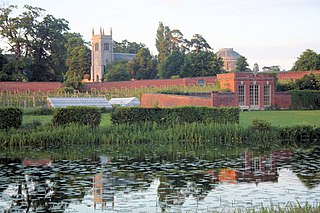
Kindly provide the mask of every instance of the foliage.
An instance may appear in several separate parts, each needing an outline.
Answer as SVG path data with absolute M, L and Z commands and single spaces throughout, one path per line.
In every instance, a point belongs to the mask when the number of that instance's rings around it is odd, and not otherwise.
M 22 14 L 15 17 L 14 16 L 17 6 L 11 5 L 7 7 L 2 7 L 0 10 L 0 36 L 8 41 L 10 47 L 8 51 L 14 54 L 14 58 L 11 65 L 12 76 L 23 76 L 25 77 L 13 78 L 13 77 L 9 80 L 18 80 L 27 79 L 30 81 L 57 81 L 62 80 L 62 77 L 66 69 L 65 66 L 65 44 L 66 42 L 62 34 L 68 29 L 68 22 L 63 19 L 57 19 L 51 15 L 44 15 L 44 10 L 43 9 L 26 5 Z
M 320 68 L 320 55 L 317 54 L 317 53 L 310 49 L 307 49 L 302 53 L 296 61 L 294 65 L 291 70 L 294 71 L 302 71 L 315 70 L 319 70 Z
M 8 107 L 4 108 L 0 108 L 0 129 L 7 129 L 14 128 L 18 128 L 20 127 L 22 123 L 23 113 L 21 109 L 20 108 L 12 107 Z
M 119 42 L 113 41 L 113 51 L 116 53 L 126 53 L 137 54 L 138 50 L 146 47 L 146 45 L 142 43 L 131 42 L 125 39 L 121 42 Z
M 127 64 L 127 62 L 125 61 L 117 61 L 119 62 L 114 62 L 113 64 L 108 66 L 107 71 L 104 77 L 104 81 L 125 81 L 130 80 L 130 75 L 128 71 Z
M 254 119 L 252 122 L 252 129 L 257 130 L 264 131 L 271 130 L 271 122 L 270 122 L 263 120 L 258 119 Z
M 66 65 L 68 70 L 65 76 L 65 81 L 69 82 L 73 81 L 75 77 L 81 81 L 84 77 L 86 74 L 90 74 L 91 58 L 91 51 L 86 43 L 83 39 L 81 35 L 77 33 L 65 33 L 64 36 L 65 37 L 67 42 L 66 45 L 67 50 L 66 61 Z M 75 89 L 80 89 L 76 87 L 75 87 Z
M 320 91 L 318 90 L 292 90 L 291 92 L 290 90 L 292 104 L 291 105 L 292 108 L 295 109 L 320 109 Z
M 198 52 L 194 52 L 186 54 L 185 61 L 182 71 L 180 75 L 182 77 L 199 77 L 210 76 L 215 75 L 221 73 L 223 64 L 223 62 L 221 58 L 217 57 L 217 55 L 212 52 L 206 51 L 202 51 Z
M 170 78 L 173 76 L 178 76 L 183 71 L 182 67 L 183 68 L 185 58 L 185 54 L 179 51 L 175 51 L 171 53 L 170 54 L 165 60 L 162 65 L 161 69 L 158 71 L 160 72 L 159 74 L 161 78 Z
M 302 78 L 297 80 L 296 83 L 296 88 L 302 90 L 320 90 L 320 75 L 315 75 L 312 73 L 308 75 L 306 75 Z
M 38 107 L 34 108 L 24 109 L 23 114 L 24 115 L 52 115 L 54 110 L 52 109 L 54 108 L 42 107 Z
M 156 61 L 151 55 L 149 49 L 145 48 L 141 49 L 140 48 L 135 58 L 132 59 L 128 64 L 128 68 L 131 78 L 138 79 L 136 80 L 145 79 L 154 79 L 157 75 L 156 65 Z
M 101 113 L 98 108 L 94 107 L 68 107 L 66 108 L 58 108 L 54 109 L 54 111 L 52 123 L 55 125 L 64 125 L 70 123 L 74 123 L 82 125 L 89 125 L 94 127 L 100 125 Z
M 295 81 L 292 80 L 279 82 L 280 81 L 276 80 L 276 91 L 280 91 L 299 90 L 320 90 L 320 77 L 319 75 L 315 75 L 312 73 L 310 74 L 304 75 L 304 77 Z
M 244 56 L 240 56 L 237 61 L 236 64 L 235 72 L 246 72 L 250 71 L 250 68 L 249 70 L 247 60 Z
M 239 123 L 239 112 L 238 108 L 220 108 L 198 107 L 179 107 L 177 108 L 117 108 L 112 111 L 111 118 L 112 122 L 116 124 L 121 124 L 125 123 L 129 124 L 149 122 L 154 122 L 160 124 L 170 124 L 183 123 L 202 122 L 209 123 L 207 122 L 226 123 Z

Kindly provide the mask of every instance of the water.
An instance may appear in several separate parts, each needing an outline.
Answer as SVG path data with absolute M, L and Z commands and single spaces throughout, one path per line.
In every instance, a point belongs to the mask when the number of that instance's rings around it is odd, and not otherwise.
M 320 147 L 312 147 L 301 149 L 278 148 L 266 149 L 239 147 L 212 147 L 208 146 L 194 147 L 179 145 L 165 145 L 158 147 L 154 145 L 144 145 L 140 146 L 112 147 L 99 146 L 93 147 L 67 147 L 35 150 L 31 148 L 24 150 L 0 151 L 0 212 L 120 212 L 207 212 L 218 211 L 229 212 L 236 209 L 257 209 L 261 207 L 282 206 L 308 203 L 312 205 L 320 205 Z

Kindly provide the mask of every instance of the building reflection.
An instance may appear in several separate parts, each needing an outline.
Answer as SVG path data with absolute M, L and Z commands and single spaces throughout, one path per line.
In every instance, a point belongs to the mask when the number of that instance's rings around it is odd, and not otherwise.
M 241 182 L 255 182 L 257 185 L 259 182 L 276 181 L 278 180 L 277 166 L 290 162 L 292 157 L 292 153 L 290 150 L 274 151 L 268 156 L 252 156 L 248 149 L 240 158 L 238 162 L 239 167 L 231 168 L 224 168 L 219 170 L 219 173 L 214 174 L 218 176 L 216 179 L 220 182 L 234 183 Z
M 114 190 L 113 190 L 115 183 L 115 179 L 111 177 L 111 173 L 106 172 L 95 175 L 93 179 L 94 199 L 94 209 L 96 209 L 97 205 L 101 204 L 101 209 L 106 209 L 107 205 L 107 203 L 111 203 L 112 208 L 114 208 Z

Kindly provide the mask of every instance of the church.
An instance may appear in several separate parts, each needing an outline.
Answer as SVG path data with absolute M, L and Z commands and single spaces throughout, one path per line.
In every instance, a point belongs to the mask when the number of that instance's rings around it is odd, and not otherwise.
M 95 35 L 94 30 L 93 28 L 92 33 L 92 48 L 91 71 L 91 82 L 102 82 L 103 80 L 104 75 L 106 71 L 106 65 L 118 60 L 130 60 L 136 56 L 136 54 L 124 53 L 115 53 L 113 52 L 113 48 L 112 29 L 110 29 L 110 33 L 109 35 L 105 35 L 104 29 L 100 28 L 100 31 L 98 35 Z

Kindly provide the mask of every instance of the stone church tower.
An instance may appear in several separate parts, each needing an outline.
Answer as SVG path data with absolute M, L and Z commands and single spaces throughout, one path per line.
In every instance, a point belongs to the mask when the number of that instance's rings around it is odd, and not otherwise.
M 100 28 L 100 34 L 95 36 L 94 32 L 94 28 L 92 31 L 92 51 L 91 80 L 93 82 L 100 82 L 103 80 L 104 72 L 105 74 L 106 64 L 110 63 L 114 60 L 113 47 L 112 33 L 112 29 L 110 29 L 110 35 L 105 35 L 104 31 L 105 30 Z

